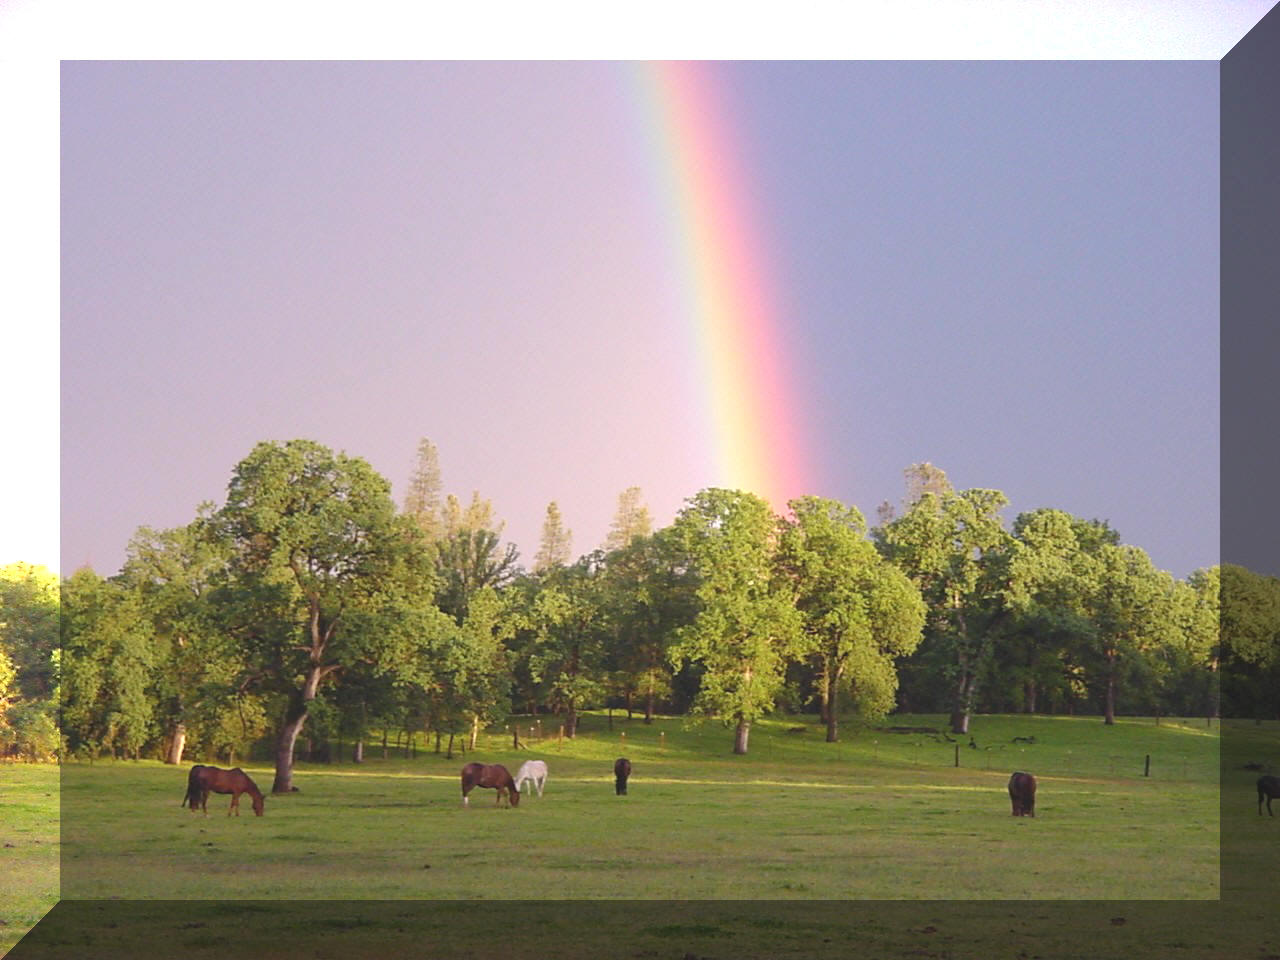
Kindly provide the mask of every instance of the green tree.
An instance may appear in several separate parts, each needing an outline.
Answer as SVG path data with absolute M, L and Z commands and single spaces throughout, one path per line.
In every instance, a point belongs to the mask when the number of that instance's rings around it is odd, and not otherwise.
M 53 657 L 59 643 L 59 583 L 56 575 L 43 566 L 20 562 L 0 567 L 0 649 L 4 650 L 12 661 L 16 671 L 14 696 L 29 702 L 51 702 L 55 683 Z
M 627 547 L 633 540 L 650 535 L 652 525 L 648 508 L 641 501 L 641 487 L 631 486 L 619 495 L 617 508 L 604 547 L 607 554 Z
M 1119 690 L 1126 676 L 1149 675 L 1157 663 L 1151 655 L 1175 637 L 1179 627 L 1176 617 L 1175 582 L 1171 575 L 1154 567 L 1145 551 L 1135 546 L 1104 544 L 1098 551 L 1097 579 L 1090 603 L 1090 614 L 1096 629 L 1098 647 L 1095 651 L 1103 704 L 1104 724 L 1114 724 Z
M 214 755 L 226 744 L 234 718 L 262 712 L 253 695 L 238 689 L 238 680 L 245 672 L 244 652 L 220 626 L 210 600 L 216 583 L 225 572 L 229 552 L 212 525 L 212 504 L 200 507 L 197 519 L 187 526 L 163 531 L 141 527 L 130 542 L 120 579 L 137 590 L 157 647 L 157 671 L 152 685 L 157 722 L 163 726 L 165 763 L 180 764 L 189 739 Z M 238 745 L 249 739 L 247 732 Z
M 1043 509 L 1020 514 L 1013 524 L 1013 535 L 998 558 L 1004 569 L 997 574 L 1008 616 L 1000 623 L 1000 665 L 1008 681 L 1016 687 L 1015 702 L 1027 713 L 1036 712 L 1043 692 L 1056 702 L 1072 702 L 1084 693 L 1082 679 L 1085 652 L 1094 646 L 1096 630 L 1089 616 L 1089 599 L 1095 586 L 1096 564 L 1088 548 L 1097 549 L 1105 541 L 1097 529 L 1060 510 Z
M 866 536 L 865 522 L 859 510 L 831 500 L 807 497 L 790 501 L 791 519 L 783 524 L 778 557 L 780 567 L 793 586 L 808 650 L 817 661 L 827 742 L 838 741 L 839 689 L 845 683 L 856 694 L 865 687 L 866 715 L 889 713 L 897 685 L 894 658 L 910 654 L 920 642 L 925 612 L 919 592 L 904 574 L 884 562 Z
M 625 699 L 630 714 L 633 696 L 643 698 L 646 724 L 652 723 L 657 701 L 670 695 L 672 678 L 667 654 L 679 628 L 691 621 L 696 603 L 690 576 L 677 559 L 672 529 L 668 528 L 651 535 L 633 537 L 627 545 L 608 554 L 605 560 L 603 587 L 603 601 L 611 631 L 610 657 L 616 688 Z
M 274 793 L 291 791 L 295 742 L 322 684 L 332 683 L 344 668 L 361 662 L 388 671 L 416 659 L 414 654 L 442 627 L 435 612 L 422 606 L 434 586 L 421 531 L 410 519 L 396 514 L 388 483 L 365 462 L 303 439 L 283 444 L 262 442 L 236 467 L 217 520 L 231 548 L 227 589 L 220 592 L 224 615 L 245 647 L 251 680 L 286 700 L 276 739 Z
M 59 743 L 56 721 L 59 702 L 56 666 L 59 641 L 59 585 L 57 576 L 43 566 L 21 563 L 0 567 L 0 751 L 34 760 L 47 758 L 57 751 Z
M 448 495 L 443 512 L 443 538 L 436 544 L 437 570 L 439 575 L 438 606 L 460 623 L 465 620 L 471 597 L 479 590 L 486 587 L 500 588 L 509 584 L 517 574 L 518 551 L 514 544 L 501 545 L 500 540 L 503 524 L 495 519 L 490 502 L 473 493 L 471 503 L 464 510 L 455 495 Z
M 604 643 L 606 627 L 601 618 L 602 605 L 600 567 L 601 556 L 598 552 L 584 557 L 571 566 L 553 569 L 542 582 L 533 603 L 532 622 L 536 631 L 536 642 L 528 660 L 533 681 L 543 687 L 551 701 L 565 710 L 565 735 L 574 738 L 580 709 L 594 705 L 604 695 L 603 670 Z
M 416 461 L 404 502 L 404 513 L 415 521 L 427 537 L 428 541 L 434 542 L 440 538 L 443 532 L 443 524 L 441 496 L 442 487 L 437 448 L 430 440 L 423 438 L 419 443 Z
M 945 663 L 952 694 L 951 727 L 953 733 L 967 733 L 981 677 L 992 652 L 992 622 L 999 614 L 999 584 L 990 574 L 990 557 L 1002 551 L 1009 535 L 1004 529 L 998 512 L 1009 502 L 1002 492 L 985 489 L 970 489 L 960 493 L 925 490 L 905 514 L 875 531 L 881 553 L 914 581 L 924 598 L 929 612 L 926 624 L 926 643 Z
M 137 591 L 119 583 L 102 579 L 86 567 L 62 583 L 62 725 L 71 750 L 95 755 L 103 751 L 135 758 L 153 733 L 154 715 L 150 686 L 157 660 L 152 630 Z
M 783 685 L 787 663 L 799 653 L 802 643 L 801 627 L 789 584 L 774 575 L 774 555 L 779 531 L 777 519 L 762 498 L 740 491 L 710 488 L 689 499 L 675 522 L 675 537 L 696 580 L 699 609 L 692 622 L 680 629 L 668 656 L 676 670 L 689 660 L 699 663 L 704 671 L 693 707 L 695 713 L 717 717 L 735 729 L 733 752 L 739 755 L 748 751 L 750 724 L 770 711 Z
M 535 556 L 533 568 L 535 573 L 545 573 L 553 569 L 568 565 L 571 559 L 572 532 L 564 528 L 563 521 L 557 503 L 553 501 L 547 507 L 541 537 L 540 548 Z

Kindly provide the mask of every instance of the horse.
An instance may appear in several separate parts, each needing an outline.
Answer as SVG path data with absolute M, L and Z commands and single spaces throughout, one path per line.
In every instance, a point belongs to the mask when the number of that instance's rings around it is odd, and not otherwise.
M 207 817 L 207 802 L 209 793 L 231 794 L 232 798 L 228 811 L 228 817 L 234 812 L 239 817 L 239 798 L 242 793 L 249 793 L 255 815 L 262 816 L 264 811 L 264 796 L 250 777 L 240 767 L 228 770 L 212 766 L 194 765 L 189 773 L 187 792 L 181 805 L 188 805 L 193 813 L 199 805 Z
M 615 783 L 615 789 L 616 795 L 626 795 L 627 789 L 627 780 L 631 773 L 632 767 L 631 762 L 625 758 L 619 758 L 615 763 L 614 767 Z
M 1258 804 L 1258 812 L 1261 816 L 1263 800 L 1266 799 L 1268 814 L 1274 816 L 1271 806 L 1271 800 L 1280 797 L 1280 777 L 1269 775 L 1264 775 L 1257 780 Z
M 520 795 L 519 789 L 509 771 L 502 765 L 489 765 L 477 763 L 469 763 L 461 769 L 461 786 L 464 807 L 469 806 L 468 793 L 475 787 L 497 788 L 497 805 L 500 805 L 505 792 L 511 807 L 518 806 Z
M 548 772 L 545 762 L 538 760 L 531 760 L 523 763 L 519 769 L 514 779 L 517 792 L 521 790 L 524 783 L 528 781 L 531 785 L 530 796 L 534 788 L 536 788 L 538 796 L 542 796 Z
M 1020 772 L 1015 772 L 1009 780 L 1008 789 L 1012 804 L 1012 816 L 1028 816 L 1035 817 L 1034 809 L 1036 788 L 1036 781 L 1034 776 L 1028 773 Z

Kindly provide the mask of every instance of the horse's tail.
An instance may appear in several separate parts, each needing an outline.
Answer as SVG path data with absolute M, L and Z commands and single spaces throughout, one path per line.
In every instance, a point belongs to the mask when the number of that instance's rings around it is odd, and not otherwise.
M 180 806 L 186 806 L 190 804 L 193 810 L 199 801 L 199 795 L 198 772 L 200 765 L 196 765 L 189 771 L 188 784 L 186 794 Z

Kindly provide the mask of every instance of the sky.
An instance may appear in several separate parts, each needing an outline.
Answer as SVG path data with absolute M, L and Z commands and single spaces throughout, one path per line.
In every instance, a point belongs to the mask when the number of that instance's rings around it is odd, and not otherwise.
M 548 501 L 556 500 L 580 554 L 601 545 L 621 490 L 636 484 L 660 525 L 702 486 L 755 484 L 775 500 L 810 492 L 856 505 L 871 519 L 879 502 L 901 500 L 903 467 L 925 459 L 944 468 L 956 486 L 1001 488 L 1018 511 L 1050 506 L 1106 520 L 1177 576 L 1218 561 L 1218 58 L 1268 8 L 1184 3 L 1173 18 L 1130 3 L 1126 29 L 1092 29 L 1094 55 L 1167 57 L 1169 62 L 749 62 L 670 67 L 611 62 L 287 63 L 65 62 L 54 72 L 61 131 L 60 437 L 61 568 L 114 572 L 136 527 L 186 524 L 202 500 L 221 501 L 233 467 L 258 441 L 306 437 L 369 460 L 402 500 L 420 437 L 437 444 L 446 492 L 488 497 L 530 563 Z M 1029 45 L 987 35 L 951 56 L 1006 56 Z M 1084 29 L 1069 52 L 1061 29 L 1040 34 L 1042 54 L 1090 56 Z M 47 102 L 29 123 L 48 134 Z M 617 48 L 599 55 L 680 55 Z M 47 59 L 24 67 L 49 82 Z M 208 56 L 188 43 L 171 56 Z M 1050 5 L 1070 25 L 1079 15 Z

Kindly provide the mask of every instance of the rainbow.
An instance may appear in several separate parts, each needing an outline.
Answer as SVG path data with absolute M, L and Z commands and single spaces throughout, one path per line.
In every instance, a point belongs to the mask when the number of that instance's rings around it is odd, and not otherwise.
M 805 423 L 790 376 L 791 366 L 774 277 L 757 211 L 752 208 L 752 183 L 728 98 L 717 80 L 715 65 L 701 62 L 647 62 L 634 65 L 659 180 L 660 206 L 666 211 L 683 304 L 695 336 L 698 372 L 705 389 L 715 456 L 712 484 L 755 492 L 781 511 L 788 498 L 814 492 L 804 436 Z

